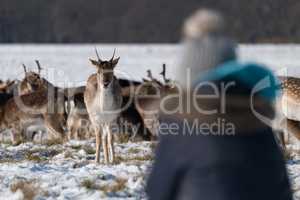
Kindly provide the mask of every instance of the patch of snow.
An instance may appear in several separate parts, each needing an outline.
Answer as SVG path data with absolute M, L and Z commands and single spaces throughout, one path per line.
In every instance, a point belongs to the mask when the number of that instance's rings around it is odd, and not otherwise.
M 152 163 L 152 159 L 142 159 L 152 157 L 152 142 L 141 142 L 135 143 L 117 144 L 116 152 L 116 156 L 123 161 L 114 165 L 94 164 L 94 154 L 88 154 L 84 149 L 85 146 L 95 146 L 93 139 L 88 141 L 72 141 L 63 145 L 58 144 L 50 146 L 40 144 L 28 143 L 21 144 L 17 146 L 13 146 L 2 144 L 0 146 L 0 200 L 4 193 L 6 199 L 15 199 L 22 198 L 23 193 L 22 189 L 15 192 L 11 191 L 12 184 L 18 180 L 33 181 L 38 186 L 36 189 L 36 199 L 103 199 L 107 198 L 120 199 L 145 199 L 146 195 L 144 190 L 146 182 L 147 173 Z M 39 159 L 33 156 L 35 155 L 41 158 Z M 135 151 L 131 151 L 134 147 Z

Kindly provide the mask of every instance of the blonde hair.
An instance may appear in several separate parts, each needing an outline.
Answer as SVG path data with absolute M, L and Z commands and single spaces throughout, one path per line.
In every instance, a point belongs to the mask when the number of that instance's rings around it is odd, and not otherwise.
M 183 27 L 183 32 L 184 34 L 182 46 L 183 48 L 181 53 L 180 51 L 180 60 L 175 69 L 175 78 L 180 84 L 185 85 L 189 82 L 192 83 L 197 80 L 200 75 L 213 68 L 227 61 L 232 60 L 236 58 L 235 49 L 235 43 L 227 36 L 225 28 L 225 22 L 221 14 L 215 11 L 206 9 L 200 9 L 193 14 L 185 20 Z
M 216 11 L 211 10 L 207 9 L 200 9 L 197 11 L 185 20 L 183 27 L 183 32 L 184 38 L 194 39 L 198 39 L 202 38 L 207 35 L 214 34 L 222 34 L 225 24 L 224 20 L 220 14 Z

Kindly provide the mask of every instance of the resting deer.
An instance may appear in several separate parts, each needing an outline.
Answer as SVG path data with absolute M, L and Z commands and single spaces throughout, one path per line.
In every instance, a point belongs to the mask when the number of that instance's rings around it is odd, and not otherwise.
M 88 79 L 85 92 L 84 97 L 85 102 L 90 119 L 95 132 L 96 140 L 96 155 L 95 160 L 98 164 L 100 160 L 100 147 L 102 142 L 105 163 L 114 163 L 114 144 L 112 132 L 112 126 L 116 121 L 119 116 L 121 111 L 122 99 L 121 88 L 119 84 L 118 80 L 114 75 L 114 69 L 119 61 L 119 57 L 114 60 L 115 50 L 112 58 L 108 61 L 102 61 L 99 56 L 97 50 L 96 51 L 98 60 L 90 59 L 91 63 L 96 67 L 97 73 L 90 76 Z
M 48 86 L 55 87 L 46 80 L 41 77 L 41 71 L 42 69 L 38 60 L 34 61 L 36 62 L 38 69 L 38 73 L 36 73 L 32 71 L 27 71 L 26 67 L 23 63 L 23 67 L 25 75 L 24 79 L 19 83 L 18 90 L 18 94 L 21 95 L 30 93 L 34 91 L 47 90 L 48 88 Z
M 6 98 L 6 102 L 3 103 L 1 107 L 1 114 L 0 119 L 2 128 L 11 129 L 12 133 L 12 140 L 14 144 L 18 143 L 24 135 L 24 131 L 28 125 L 32 125 L 35 121 L 41 121 L 45 124 L 48 131 L 57 137 L 65 138 L 64 129 L 66 121 L 65 111 L 64 106 L 64 94 L 63 90 L 55 87 L 50 83 L 46 80 L 40 77 L 40 67 L 38 61 L 36 61 L 38 65 L 39 70 L 39 74 L 32 72 L 27 72 L 26 67 L 23 65 L 25 72 L 25 78 L 21 82 L 18 87 L 19 92 L 21 96 L 10 96 L 10 98 Z M 24 106 L 25 107 L 29 108 L 31 112 L 34 111 L 34 113 L 27 112 L 29 110 L 24 110 Z
M 65 114 L 63 105 L 64 103 L 63 97 L 61 97 L 54 95 L 51 98 L 48 93 L 44 91 L 38 91 L 22 95 L 18 97 L 14 97 L 10 98 L 2 109 L 0 121 L 1 121 L 1 127 L 11 130 L 11 137 L 13 144 L 18 144 L 25 137 L 24 133 L 24 128 L 30 124 L 38 120 L 43 121 L 49 132 L 53 134 L 57 137 L 65 139 L 64 129 L 65 123 Z

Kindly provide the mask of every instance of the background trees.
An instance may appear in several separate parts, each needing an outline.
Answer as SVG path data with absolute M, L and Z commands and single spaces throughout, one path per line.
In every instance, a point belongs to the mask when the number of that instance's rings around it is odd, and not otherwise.
M 183 19 L 197 8 L 202 7 L 216 8 L 225 14 L 229 23 L 230 33 L 241 42 L 300 42 L 300 25 L 298 22 L 300 15 L 300 2 L 297 0 L 288 0 L 284 1 L 280 0 L 253 0 L 249 1 L 243 0 L 134 0 L 127 1 L 123 0 L 45 0 L 41 1 L 37 0 L 28 0 L 24 1 L 12 0 L 0 0 L 0 42 L 115 42 L 176 42 L 180 37 L 180 29 Z

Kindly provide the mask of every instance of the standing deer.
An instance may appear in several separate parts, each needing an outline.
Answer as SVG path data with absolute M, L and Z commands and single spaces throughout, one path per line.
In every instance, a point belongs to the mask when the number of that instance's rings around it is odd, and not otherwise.
M 74 139 L 72 138 L 79 139 L 88 139 L 93 135 L 92 131 L 90 119 L 85 106 L 83 93 L 73 94 L 73 101 L 72 99 L 73 104 L 71 104 L 70 109 L 70 111 L 68 115 L 67 125 L 69 133 L 68 134 L 69 139 Z
M 102 61 L 99 56 L 96 49 L 97 60 L 90 59 L 91 63 L 96 67 L 97 73 L 90 76 L 88 79 L 84 95 L 84 99 L 91 122 L 95 132 L 96 140 L 96 155 L 95 160 L 98 164 L 100 160 L 100 148 L 102 142 L 104 156 L 104 160 L 106 164 L 110 163 L 114 163 L 114 144 L 112 132 L 112 126 L 116 121 L 119 116 L 121 111 L 122 99 L 121 88 L 118 79 L 114 75 L 114 69 L 119 61 L 119 57 L 114 60 L 115 50 L 112 57 L 109 61 Z
M 143 79 L 143 83 L 136 88 L 135 97 L 135 105 L 140 115 L 143 120 L 145 126 L 149 131 L 151 133 L 152 139 L 156 138 L 158 134 L 159 126 L 160 102 L 163 97 L 171 93 L 176 92 L 176 88 L 173 87 L 171 80 L 166 78 L 166 66 L 167 65 L 163 64 L 163 71 L 159 74 L 163 76 L 164 84 L 152 76 L 151 70 L 147 70 L 147 75 L 148 79 Z

